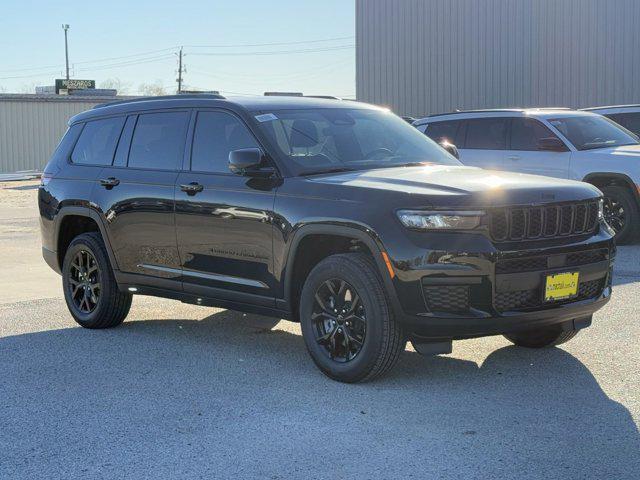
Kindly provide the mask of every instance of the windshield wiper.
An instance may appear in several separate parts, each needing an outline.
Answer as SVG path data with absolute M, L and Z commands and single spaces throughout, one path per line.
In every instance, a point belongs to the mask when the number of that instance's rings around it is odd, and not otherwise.
M 323 174 L 335 173 L 353 171 L 357 170 L 352 168 L 346 167 L 334 167 L 336 168 L 331 168 L 320 170 L 315 170 L 303 171 L 299 174 L 302 176 L 316 175 Z

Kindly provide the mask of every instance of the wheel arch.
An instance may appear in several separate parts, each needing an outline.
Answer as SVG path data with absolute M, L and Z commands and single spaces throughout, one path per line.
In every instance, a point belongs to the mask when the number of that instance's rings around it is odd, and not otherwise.
M 640 206 L 640 193 L 637 186 L 629 176 L 621 173 L 603 172 L 594 172 L 585 176 L 582 181 L 593 185 L 599 188 L 610 186 L 619 186 L 627 188 L 631 193 L 637 204 Z
M 382 244 L 373 231 L 365 227 L 327 224 L 314 224 L 301 227 L 294 235 L 287 254 L 284 278 L 284 302 L 287 309 L 291 311 L 293 319 L 297 319 L 298 300 L 297 295 L 301 289 L 300 269 L 296 266 L 299 262 L 304 251 L 301 247 L 307 241 L 321 237 L 327 237 L 339 239 L 356 247 L 362 246 L 366 248 L 374 261 L 382 280 L 386 291 L 394 309 L 398 307 L 398 302 L 389 269 L 384 257 L 386 253 Z M 343 250 L 333 252 L 329 251 L 329 255 L 321 256 L 311 265 L 307 265 L 303 270 L 304 278 L 317 263 L 331 254 L 342 253 L 356 250 Z
M 111 247 L 105 226 L 99 214 L 87 207 L 69 206 L 61 209 L 56 217 L 55 230 L 55 244 L 57 248 L 56 256 L 57 255 L 58 266 L 62 271 L 62 265 L 66 249 L 71 241 L 79 234 L 91 231 L 97 231 L 101 236 L 108 254 L 110 262 L 114 270 L 117 270 L 117 263 Z M 95 228 L 82 228 L 71 231 L 77 235 L 66 235 L 65 230 L 75 217 L 85 219 L 95 225 Z

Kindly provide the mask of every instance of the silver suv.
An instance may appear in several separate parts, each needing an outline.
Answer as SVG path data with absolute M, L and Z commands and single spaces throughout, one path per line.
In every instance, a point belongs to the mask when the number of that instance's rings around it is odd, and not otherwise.
M 618 243 L 632 243 L 640 238 L 640 143 L 637 135 L 601 115 L 595 113 L 565 109 L 511 109 L 470 111 L 434 115 L 415 121 L 414 126 L 440 144 L 447 142 L 457 147 L 461 161 L 465 164 L 489 169 L 504 170 L 584 181 L 599 187 L 605 195 L 605 217 L 617 234 Z

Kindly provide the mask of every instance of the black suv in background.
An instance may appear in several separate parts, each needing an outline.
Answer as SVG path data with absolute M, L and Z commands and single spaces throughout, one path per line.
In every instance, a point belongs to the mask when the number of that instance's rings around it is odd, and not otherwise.
M 445 150 L 398 117 L 381 108 L 349 101 L 278 97 L 230 98 L 200 95 L 140 99 L 100 106 L 71 118 L 67 132 L 45 170 L 39 194 L 44 259 L 62 276 L 66 303 L 77 323 L 90 329 L 118 326 L 128 314 L 133 294 L 153 295 L 300 321 L 306 347 L 317 366 L 330 377 L 345 382 L 367 381 L 392 368 L 409 339 L 420 353 L 450 353 L 453 340 L 501 333 L 519 346 L 544 347 L 565 342 L 591 323 L 592 314 L 610 299 L 614 246 L 609 228 L 602 219 L 601 193 L 586 183 L 464 167 Z

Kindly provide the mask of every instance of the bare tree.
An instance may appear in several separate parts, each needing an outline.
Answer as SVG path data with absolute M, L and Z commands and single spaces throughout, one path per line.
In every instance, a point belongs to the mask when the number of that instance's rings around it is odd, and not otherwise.
M 115 89 L 119 95 L 125 95 L 129 94 L 132 86 L 131 82 L 124 81 L 119 78 L 108 78 L 100 83 L 99 88 L 104 89 Z
M 139 93 L 145 96 L 153 96 L 166 95 L 167 93 L 164 87 L 160 81 L 156 81 L 155 83 L 142 83 L 138 89 Z

